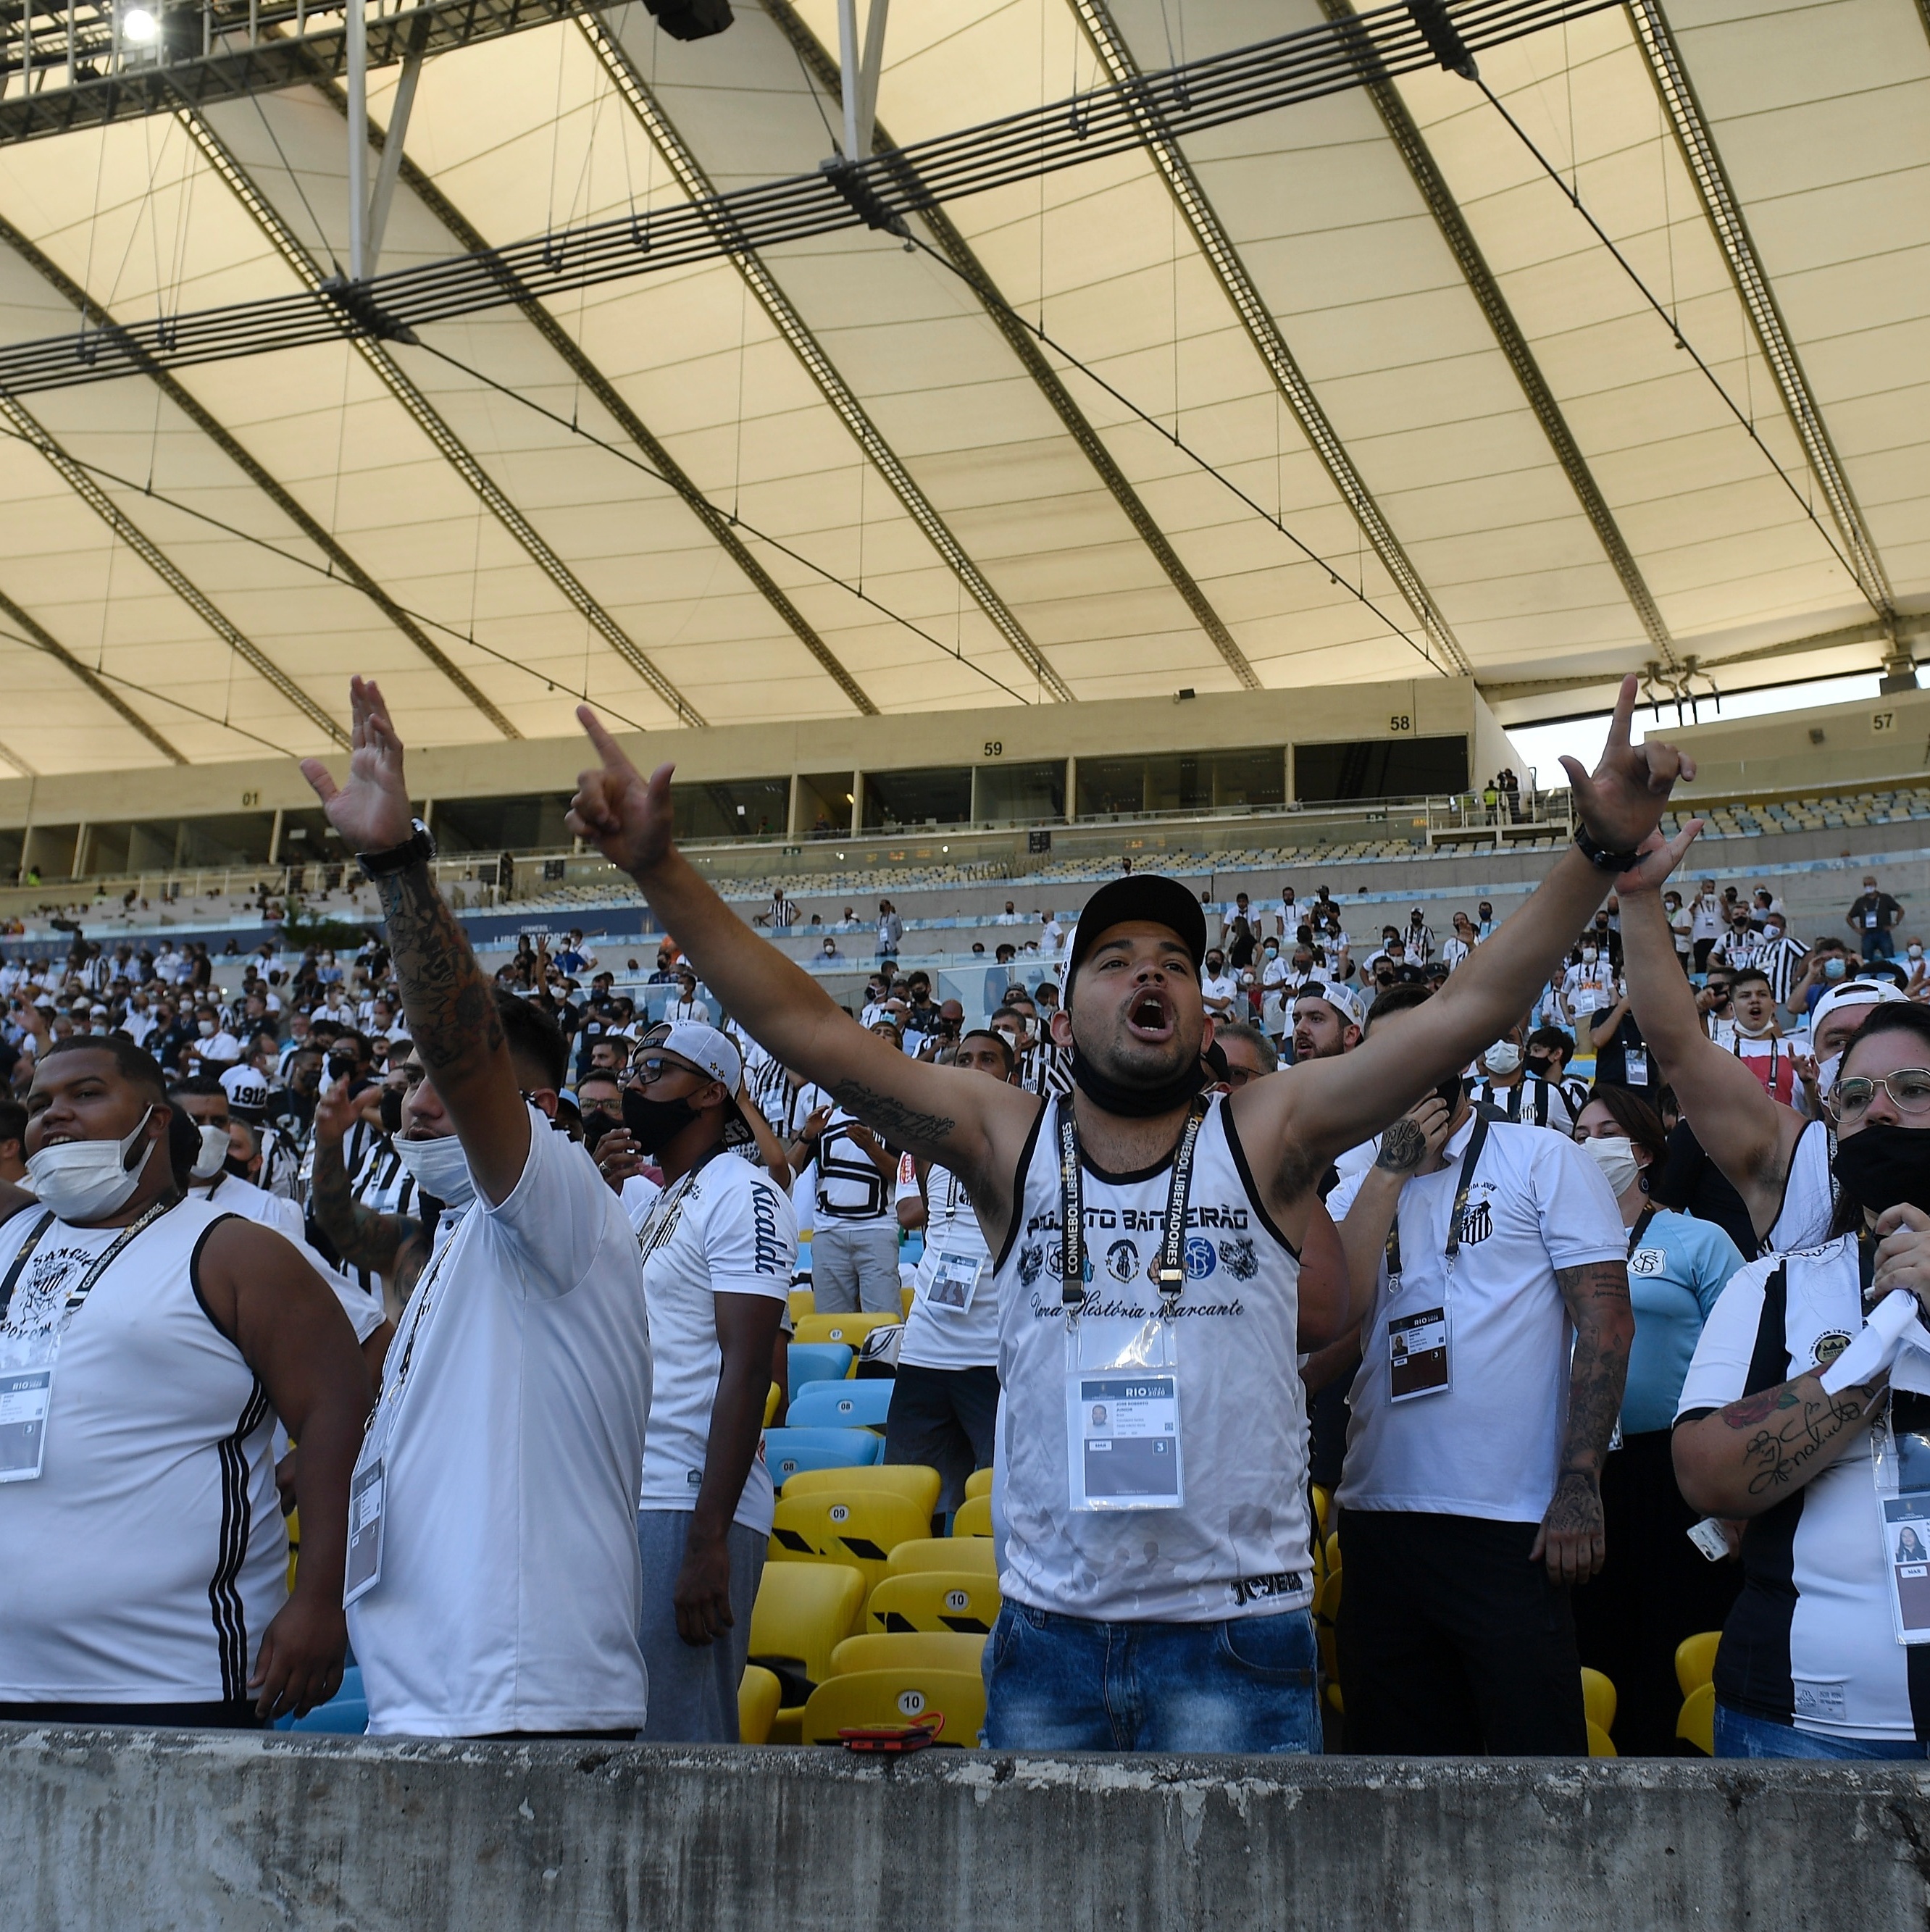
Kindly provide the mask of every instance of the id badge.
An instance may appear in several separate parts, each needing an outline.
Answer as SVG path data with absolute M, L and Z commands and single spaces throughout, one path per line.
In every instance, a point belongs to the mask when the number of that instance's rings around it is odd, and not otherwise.
M 983 1257 L 941 1250 L 934 1256 L 925 1295 L 927 1303 L 937 1310 L 960 1314 L 968 1312 L 984 1267 Z
M 1397 1402 L 1415 1400 L 1451 1389 L 1448 1317 L 1445 1307 L 1436 1307 L 1390 1318 L 1387 1324 L 1389 1352 L 1390 1400 Z
M 38 1480 L 43 1474 L 47 1422 L 50 1409 L 53 1367 L 51 1364 L 0 1372 L 0 1483 Z
M 1070 1324 L 1067 1334 L 1067 1402 L 1070 1507 L 1076 1511 L 1166 1510 L 1182 1508 L 1184 1502 L 1179 1422 L 1179 1382 L 1174 1325 L 1160 1317 L 1141 1321 L 1124 1318 L 1085 1318 Z
M 1883 1564 L 1896 1642 L 1906 1646 L 1930 1642 L 1930 1401 L 1922 1396 L 1892 1394 L 1889 1413 L 1880 1416 L 1871 1430 L 1870 1454 L 1876 1491 Z
M 383 1548 L 385 1461 L 379 1455 L 356 1471 L 351 1479 L 349 1502 L 349 1539 L 344 1577 L 344 1605 L 353 1604 L 380 1582 Z
M 1646 1087 L 1649 1084 L 1649 1060 L 1646 1049 L 1631 1047 L 1626 1049 L 1625 1054 L 1625 1083 L 1631 1087 Z

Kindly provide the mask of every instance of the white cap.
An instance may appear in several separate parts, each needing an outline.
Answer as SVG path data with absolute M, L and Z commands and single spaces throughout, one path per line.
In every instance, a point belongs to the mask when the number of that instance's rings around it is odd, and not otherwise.
M 238 1064 L 221 1075 L 220 1082 L 233 1108 L 259 1112 L 266 1108 L 269 1091 L 263 1076 L 252 1066 Z
M 1809 1026 L 1811 1040 L 1817 1036 L 1824 1022 L 1836 1010 L 1844 1007 L 1900 1000 L 1906 997 L 1901 988 L 1887 976 L 1851 979 L 1831 988 L 1817 1000 L 1810 1015 Z
M 661 1048 L 683 1059 L 722 1084 L 725 1088 L 725 1144 L 733 1146 L 755 1138 L 736 1100 L 743 1079 L 743 1061 L 737 1048 L 725 1033 L 707 1024 L 692 1021 L 662 1022 L 648 1029 L 641 1043 L 644 1048 Z
M 1307 998 L 1319 998 L 1334 1009 L 1345 1023 L 1358 1028 L 1365 1027 L 1367 1016 L 1365 1006 L 1357 991 L 1342 982 L 1312 981 L 1295 993 L 1295 1002 Z

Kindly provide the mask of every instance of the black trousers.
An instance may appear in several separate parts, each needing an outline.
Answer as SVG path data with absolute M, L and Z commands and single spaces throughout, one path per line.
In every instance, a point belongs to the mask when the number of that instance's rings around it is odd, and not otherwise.
M 1345 1706 L 1345 1748 L 1349 1753 L 1392 1755 L 1586 1756 L 1588 1745 L 1574 1626 L 1567 1592 L 1550 1584 L 1544 1564 L 1527 1560 L 1538 1526 L 1418 1512 L 1346 1511 L 1340 1527 L 1343 1580 L 1337 1630 L 1337 1656 Z
M 948 1370 L 900 1364 L 888 1414 L 884 1461 L 888 1464 L 920 1464 L 937 1469 L 941 1478 L 939 1512 L 950 1513 L 964 1500 L 965 1481 L 975 1471 L 991 1466 L 994 1459 L 996 1412 L 999 1392 L 997 1370 L 989 1366 Z
M 0 1702 L 0 1722 L 83 1726 L 122 1726 L 145 1728 L 185 1728 L 220 1730 L 260 1730 L 266 1721 L 256 1715 L 254 1699 L 164 1704 Z
M 1676 1486 L 1670 1450 L 1670 1430 L 1631 1434 L 1606 1460 L 1601 1484 L 1607 1556 L 1603 1571 L 1574 1592 L 1574 1609 L 1580 1661 L 1609 1676 L 1617 1688 L 1617 1712 L 1612 1735 L 1620 1755 L 1669 1756 L 1675 1754 L 1674 1726 L 1682 1700 L 1673 1664 L 1676 1648 L 1688 1635 L 1722 1628 L 1742 1586 L 1739 1562 L 1706 1561 L 1685 1534 L 1698 1519 Z

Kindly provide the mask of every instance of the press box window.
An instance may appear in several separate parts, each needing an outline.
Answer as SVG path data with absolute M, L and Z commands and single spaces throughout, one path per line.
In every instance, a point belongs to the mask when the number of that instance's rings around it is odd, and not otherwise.
M 1296 745 L 1294 748 L 1295 796 L 1304 803 L 1446 796 L 1464 792 L 1469 782 L 1467 740 L 1462 735 Z

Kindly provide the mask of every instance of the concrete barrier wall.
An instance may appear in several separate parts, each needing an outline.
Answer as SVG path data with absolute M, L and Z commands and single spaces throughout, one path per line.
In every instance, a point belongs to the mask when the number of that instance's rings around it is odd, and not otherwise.
M 1498 1932 L 1691 1927 L 1776 1932 L 1823 1926 L 1880 1932 L 1930 1924 L 1930 1774 L 1920 1767 L 1826 1766 L 1015 1757 L 933 1750 L 897 1763 L 828 1751 L 467 1744 L 25 1730 L 0 1729 L 0 1925 L 25 1928 L 495 1932 L 538 1927 L 701 1928 L 701 1932 L 1176 1932 L 1184 1928 Z

